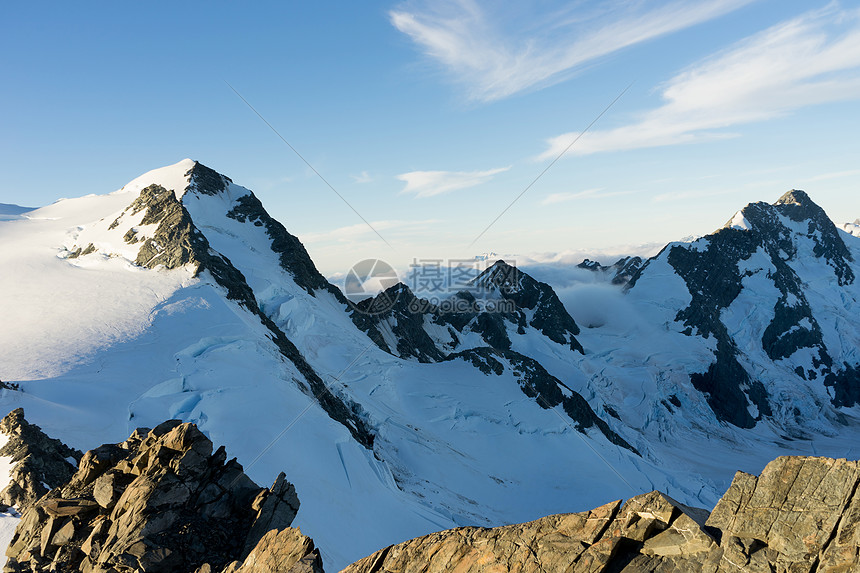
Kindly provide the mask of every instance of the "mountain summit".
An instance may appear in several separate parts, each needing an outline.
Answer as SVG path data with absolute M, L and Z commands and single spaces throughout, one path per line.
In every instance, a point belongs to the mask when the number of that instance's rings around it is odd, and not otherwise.
M 860 338 L 860 327 L 855 320 L 859 290 L 855 280 L 855 255 L 843 240 L 844 236 L 804 191 L 790 191 L 773 204 L 753 203 L 738 212 L 723 229 L 690 244 L 671 244 L 640 270 L 630 289 L 634 289 L 650 276 L 649 268 L 668 264 L 684 282 L 692 300 L 684 307 L 678 307 L 675 320 L 685 325 L 685 334 L 715 341 L 715 359 L 706 372 L 690 377 L 694 386 L 707 395 L 709 404 L 720 419 L 742 427 L 751 427 L 764 416 L 799 418 L 808 406 L 827 398 L 835 406 L 850 406 L 858 402 L 858 389 L 856 345 Z

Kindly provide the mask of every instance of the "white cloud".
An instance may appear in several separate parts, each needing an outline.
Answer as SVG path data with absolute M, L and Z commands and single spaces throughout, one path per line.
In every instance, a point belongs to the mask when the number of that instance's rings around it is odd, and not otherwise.
M 373 181 L 373 177 L 366 171 L 362 171 L 359 175 L 351 175 L 351 177 L 356 184 L 364 184 L 369 183 Z
M 413 193 L 418 197 L 428 197 L 451 192 L 457 190 L 473 187 L 487 182 L 500 173 L 508 171 L 511 166 L 481 171 L 462 172 L 442 171 L 415 171 L 397 175 L 396 178 L 407 183 L 401 193 Z
M 587 12 L 580 3 L 561 2 L 542 19 L 534 15 L 540 13 L 547 14 L 545 1 L 539 10 L 530 3 L 505 4 L 504 9 L 484 8 L 490 0 L 438 0 L 420 4 L 419 9 L 407 4 L 389 13 L 391 23 L 415 42 L 427 56 L 441 64 L 458 81 L 467 86 L 469 98 L 482 101 L 498 100 L 530 88 L 544 87 L 563 80 L 595 60 L 623 49 L 716 18 L 755 0 L 710 0 L 632 3 L 628 0 L 605 2 Z
M 602 193 L 603 188 L 594 188 L 576 192 L 566 192 L 552 193 L 546 196 L 541 202 L 542 205 L 550 205 L 582 199 L 595 198 L 606 198 L 616 196 L 628 195 L 634 193 L 634 191 L 617 191 Z
M 734 126 L 776 118 L 806 106 L 860 98 L 860 11 L 845 11 L 831 5 L 823 9 L 809 12 L 759 33 L 675 76 L 662 87 L 663 106 L 644 112 L 638 121 L 617 128 L 587 132 L 570 151 L 575 155 L 697 142 L 738 136 L 727 129 Z M 548 140 L 548 148 L 538 159 L 552 159 L 568 146 L 577 133 L 567 133 Z

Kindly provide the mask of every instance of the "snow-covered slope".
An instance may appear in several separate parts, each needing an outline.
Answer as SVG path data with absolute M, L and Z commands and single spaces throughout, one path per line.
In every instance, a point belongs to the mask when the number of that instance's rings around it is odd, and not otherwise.
M 622 263 L 607 284 L 626 318 L 578 325 L 578 308 L 564 305 L 551 287 L 499 261 L 480 275 L 452 307 L 407 304 L 417 300 L 404 285 L 395 286 L 397 304 L 378 313 L 373 300 L 354 306 L 319 274 L 301 243 L 268 214 L 252 192 L 197 162 L 186 160 L 141 176 L 113 194 L 65 200 L 0 223 L 0 380 L 20 386 L 0 390 L 0 408 L 25 407 L 31 420 L 80 450 L 123 439 L 135 428 L 175 418 L 193 422 L 239 460 L 257 483 L 270 483 L 281 470 L 294 483 L 302 503 L 296 523 L 320 545 L 327 567 L 333 570 L 387 545 L 453 525 L 518 523 L 552 513 L 580 510 L 657 488 L 688 504 L 711 507 L 738 468 L 756 472 L 781 452 L 843 455 L 857 437 L 853 407 L 833 403 L 828 389 L 814 389 L 810 375 L 795 392 L 775 374 L 761 377 L 755 368 L 775 368 L 754 348 L 738 360 L 765 389 L 773 413 L 795 402 L 808 418 L 820 402 L 823 420 L 786 425 L 745 402 L 740 405 L 757 424 L 728 424 L 690 375 L 706 373 L 720 351 L 718 337 L 687 325 L 679 314 L 697 297 L 667 251 L 650 260 Z M 812 258 L 798 250 L 796 264 L 811 265 L 804 279 L 822 295 L 804 294 L 817 319 L 833 365 L 852 358 L 857 296 L 848 282 L 832 292 L 825 288 L 835 267 Z M 769 286 L 767 259 L 755 249 L 738 263 L 745 292 L 715 312 L 737 347 L 769 322 L 758 296 L 772 304 L 780 288 Z M 776 366 L 789 373 L 816 349 L 805 346 Z M 691 253 L 707 252 L 708 238 L 679 247 Z M 738 389 L 746 398 L 752 383 Z

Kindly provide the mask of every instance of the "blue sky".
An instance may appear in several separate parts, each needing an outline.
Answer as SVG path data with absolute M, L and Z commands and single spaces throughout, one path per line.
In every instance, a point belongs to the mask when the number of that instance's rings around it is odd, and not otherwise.
M 113 191 L 143 172 L 191 156 L 255 191 L 272 214 L 302 239 L 319 267 L 329 275 L 365 258 L 379 256 L 402 269 L 414 259 L 464 258 L 489 251 L 524 257 L 570 252 L 620 253 L 714 230 L 750 201 L 773 201 L 790 188 L 803 188 L 837 221 L 854 221 L 860 212 L 860 3 L 807 0 L 570 1 L 416 1 L 400 2 L 260 3 L 251 8 L 224 2 L 163 3 L 7 4 L 3 9 L 0 109 L 0 202 L 38 206 L 65 197 Z M 390 244 L 386 245 L 229 89 L 229 81 Z M 628 85 L 629 89 L 478 241 L 471 243 Z

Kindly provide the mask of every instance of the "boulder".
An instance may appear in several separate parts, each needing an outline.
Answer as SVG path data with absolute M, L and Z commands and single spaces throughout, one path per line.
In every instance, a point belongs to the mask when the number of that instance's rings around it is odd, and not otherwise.
M 797 572 L 820 571 L 848 571 L 859 569 L 860 538 L 856 534 L 860 516 L 860 496 L 856 495 L 860 479 L 860 463 L 843 459 L 812 457 L 780 457 L 767 465 L 759 478 L 739 471 L 731 486 L 712 512 L 707 525 L 721 530 L 724 538 L 720 569 L 730 570 L 730 563 L 739 563 L 751 569 L 769 566 L 773 569 Z
M 296 528 L 287 528 L 280 531 L 270 530 L 261 538 L 256 546 L 242 563 L 236 562 L 224 569 L 223 573 L 323 573 L 322 561 L 319 552 L 310 538 L 301 534 L 300 530 Z

